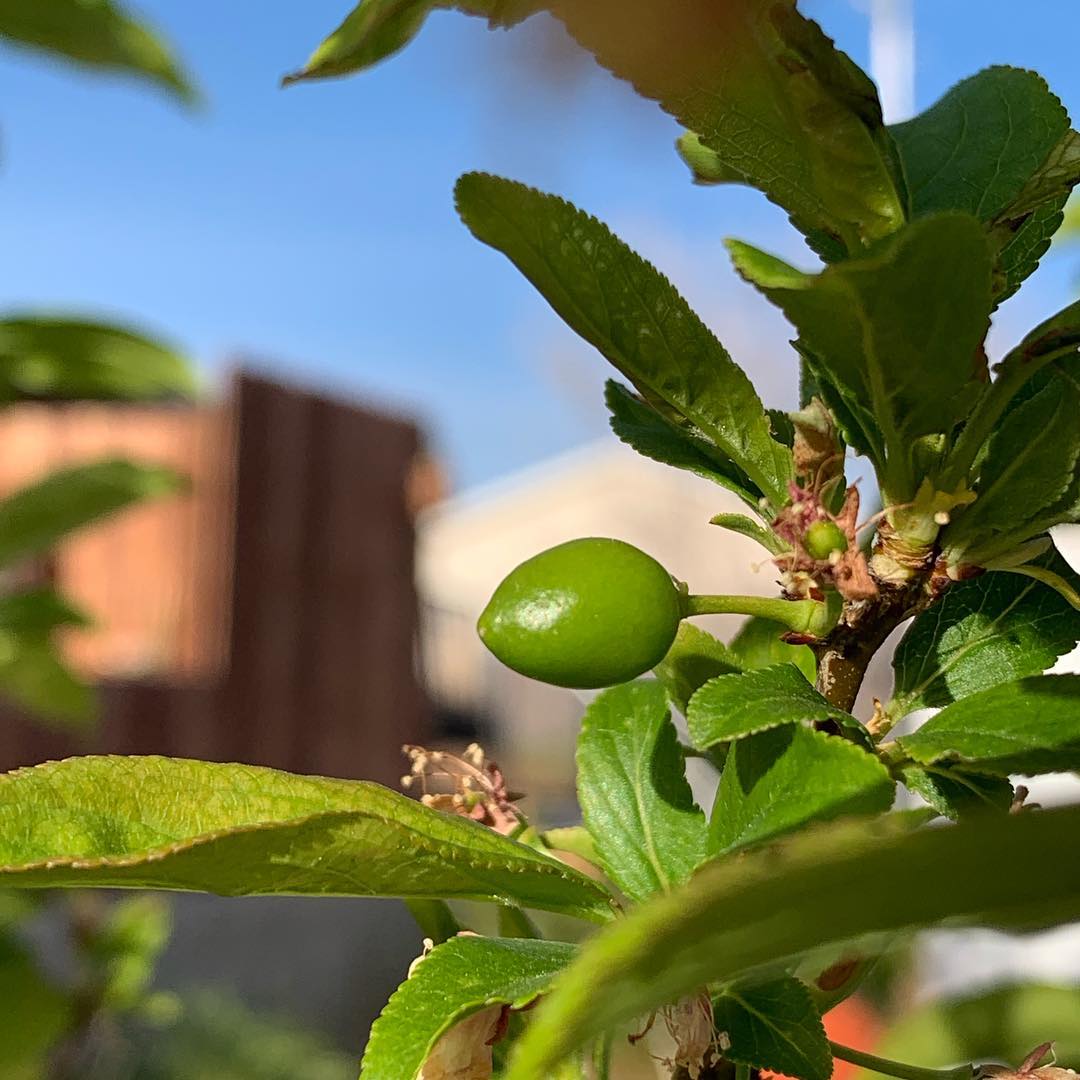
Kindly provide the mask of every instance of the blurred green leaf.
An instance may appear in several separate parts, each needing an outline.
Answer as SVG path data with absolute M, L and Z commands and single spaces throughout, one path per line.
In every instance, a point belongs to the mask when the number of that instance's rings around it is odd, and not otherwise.
M 707 824 L 704 813 L 696 806 L 686 777 L 683 755 L 670 717 L 664 685 L 656 681 L 639 681 L 604 690 L 587 708 L 577 746 L 578 798 L 586 824 L 608 876 L 633 900 L 640 900 L 660 891 L 666 891 L 685 881 L 706 855 Z
M 364 0 L 289 81 L 345 74 L 376 63 L 406 45 L 432 10 L 443 6 L 489 18 L 491 25 L 509 25 L 538 10 L 547 10 L 562 21 L 571 35 L 606 67 L 696 133 L 699 145 L 709 153 L 710 180 L 755 185 L 785 209 L 818 250 L 834 258 L 898 229 L 904 222 L 903 200 L 897 189 L 901 177 L 873 84 L 794 4 L 776 5 L 757 0 L 729 0 L 720 9 L 710 0 L 690 0 L 675 11 L 653 0 L 440 0 Z M 663 39 L 664 50 L 648 47 Z
M 139 1007 L 149 995 L 158 959 L 168 943 L 172 927 L 171 907 L 163 898 L 150 895 L 138 895 L 118 900 L 111 906 L 103 923 L 87 947 L 87 953 L 94 963 L 100 976 L 102 1008 L 115 1011 L 128 1011 Z
M 15 887 L 112 886 L 207 891 L 225 895 L 278 894 L 381 896 L 487 900 L 557 911 L 600 922 L 611 916 L 609 896 L 599 885 L 562 863 L 466 819 L 438 812 L 376 784 L 293 775 L 263 768 L 154 757 L 89 757 L 25 768 L 0 777 L 0 881 Z
M 743 673 L 721 675 L 707 682 L 692 697 L 687 713 L 688 727 L 693 745 L 699 749 L 707 749 L 715 744 L 741 738 L 774 727 L 798 722 L 835 720 L 844 725 L 859 725 L 853 716 L 832 706 L 807 680 L 804 674 L 793 664 L 787 663 Z
M 749 379 L 664 276 L 615 237 L 604 225 L 563 200 L 510 181 L 473 172 L 459 179 L 455 192 L 460 215 L 477 238 L 504 253 L 527 276 L 570 327 L 602 353 L 649 400 L 679 414 L 696 427 L 776 505 L 786 505 L 792 468 L 791 450 L 772 439 L 768 417 Z
M 50 589 L 37 589 L 0 596 L 0 691 L 42 720 L 63 724 L 86 725 L 96 713 L 96 694 L 64 662 L 53 639 L 52 631 L 64 626 L 85 628 L 90 620 Z
M 492 28 L 511 25 L 544 7 L 538 0 L 462 0 L 456 4 L 451 0 L 363 0 L 311 55 L 303 69 L 284 77 L 284 85 L 305 80 L 347 75 L 378 63 L 403 48 L 418 33 L 429 14 L 437 8 L 451 7 L 472 15 L 486 16 Z
M 16 633 L 0 630 L 0 692 L 27 710 L 39 720 L 57 724 L 84 727 L 94 719 L 97 711 L 97 697 L 95 691 L 85 683 L 65 664 L 53 642 L 45 635 Z
M 1068 807 L 913 832 L 886 820 L 821 827 L 770 849 L 710 863 L 675 893 L 655 897 L 591 938 L 542 1002 L 518 1047 L 507 1080 L 544 1080 L 553 1065 L 595 1036 L 716 981 L 729 981 L 812 950 L 870 935 L 926 927 L 947 919 L 959 924 L 1035 929 L 1080 919 L 1080 860 L 1062 857 L 1080 842 L 1080 807 Z M 987 853 L 1008 872 L 987 874 Z
M 1054 1054 L 1059 1068 L 1080 1068 L 1080 988 L 1034 984 L 997 987 L 987 992 L 929 1004 L 899 1016 L 881 1037 L 874 1051 L 888 1057 L 896 1056 L 916 1066 L 941 1067 L 964 1061 L 996 1061 L 1017 1064 L 1039 1044 L 1049 1039 L 1054 1041 Z M 859 1080 L 868 1080 L 876 1074 L 859 1072 Z
M 499 1003 L 521 1009 L 536 1000 L 573 956 L 576 947 L 564 943 L 517 939 L 466 937 L 453 939 L 437 947 L 413 969 L 408 979 L 399 986 L 373 1026 L 361 1066 L 364 1080 L 402 1080 L 415 1077 L 440 1036 L 471 1015 Z
M 125 13 L 124 8 L 107 0 L 0 0 L 0 36 L 14 43 L 46 51 L 87 66 L 118 71 L 148 79 L 163 87 L 188 104 L 195 100 L 195 92 L 171 50 L 158 35 Z
M 175 493 L 182 488 L 183 481 L 172 469 L 113 459 L 70 467 L 53 472 L 41 480 L 17 491 L 0 502 L 0 566 L 47 551 L 70 533 L 140 501 Z
M 780 639 L 787 632 L 787 628 L 770 620 L 752 616 L 744 622 L 727 647 L 737 660 L 749 669 L 757 669 L 784 663 L 794 664 L 812 685 L 816 677 L 816 659 L 811 649 L 804 645 L 790 645 Z
M 885 813 L 893 803 L 896 786 L 879 758 L 845 739 L 794 723 L 739 739 L 729 751 L 712 810 L 709 837 L 710 853 L 724 853 L 781 836 L 809 823 L 843 816 Z
M 725 986 L 713 1000 L 715 1028 L 727 1034 L 731 1044 L 724 1052 L 725 1059 L 805 1080 L 829 1080 L 833 1070 L 833 1059 L 822 1021 L 806 986 L 794 977 L 763 980 L 745 979 Z
M 1080 675 L 1039 675 L 991 687 L 946 707 L 915 731 L 896 740 L 905 755 L 920 763 L 929 765 L 946 762 L 960 762 L 975 771 L 1003 776 L 1015 773 L 1029 775 L 1080 769 Z
M 34 634 L 45 633 L 61 626 L 85 628 L 91 625 L 89 618 L 48 587 L 0 596 L 0 629 L 20 634 Z
M 152 400 L 169 397 L 190 397 L 197 387 L 190 364 L 172 348 L 133 330 L 111 324 L 66 318 L 25 315 L 0 319 L 0 400 L 31 398 Z
M 33 957 L 11 935 L 0 933 L 0 1016 L 0 1075 L 6 1080 L 46 1080 L 49 1054 L 70 1024 L 70 1004 L 66 996 L 43 978 Z
M 897 720 L 915 709 L 945 705 L 995 685 L 1042 673 L 1080 642 L 1080 616 L 1057 592 L 1034 580 L 993 571 L 969 581 L 952 584 L 934 605 L 914 618 L 894 654 L 895 697 L 888 707 L 889 714 Z M 1075 579 L 1059 556 L 1051 556 L 1044 564 Z
M 293 1018 L 254 1012 L 235 999 L 213 991 L 202 990 L 184 998 L 178 1021 L 164 1030 L 152 1029 L 137 1033 L 131 1070 L 139 1080 L 280 1080 L 356 1080 L 357 1068 L 355 1056 L 333 1047 L 322 1034 L 300 1028 Z M 118 1070 L 113 1070 L 86 1080 L 117 1080 Z
M 405 901 L 406 906 L 421 930 L 425 938 L 429 938 L 436 944 L 440 944 L 466 929 L 458 920 L 445 901 L 432 899 L 411 899 Z

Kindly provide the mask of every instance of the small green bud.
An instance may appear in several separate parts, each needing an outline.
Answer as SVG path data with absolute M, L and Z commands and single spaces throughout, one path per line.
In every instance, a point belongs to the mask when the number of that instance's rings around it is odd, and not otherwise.
M 811 524 L 804 535 L 803 542 L 807 552 L 812 558 L 819 560 L 826 560 L 835 552 L 843 553 L 847 551 L 848 541 L 843 531 L 833 521 L 821 520 Z
M 673 642 L 683 613 L 683 596 L 665 567 L 632 545 L 614 539 L 588 538 L 563 543 L 531 558 L 512 571 L 498 587 L 478 621 L 478 631 L 486 646 L 506 665 L 524 675 L 551 684 L 575 688 L 598 688 L 625 682 L 653 668 L 664 656 Z

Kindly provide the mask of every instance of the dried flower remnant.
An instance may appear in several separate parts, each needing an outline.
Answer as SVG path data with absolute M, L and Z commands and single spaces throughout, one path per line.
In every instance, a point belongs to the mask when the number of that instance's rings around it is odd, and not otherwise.
M 725 1034 L 716 1035 L 713 1010 L 708 993 L 703 990 L 697 994 L 683 998 L 672 1005 L 658 1011 L 675 1046 L 674 1056 L 669 1059 L 658 1059 L 674 1073 L 682 1069 L 692 1080 L 696 1080 L 720 1061 L 721 1051 L 731 1046 Z M 645 1037 L 653 1027 L 657 1013 L 654 1013 L 641 1031 L 628 1037 L 632 1045 Z
M 505 835 L 514 834 L 528 822 L 515 804 L 524 795 L 508 790 L 503 774 L 496 763 L 487 759 L 484 750 L 473 742 L 461 756 L 408 744 L 402 748 L 411 761 L 411 771 L 401 778 L 402 787 L 408 789 L 418 781 L 422 790 L 421 802 L 431 808 L 469 818 Z M 429 791 L 429 785 L 450 790 Z
M 1008 1066 L 986 1065 L 977 1070 L 976 1076 L 977 1080 L 1076 1080 L 1077 1074 L 1074 1070 L 1060 1067 L 1054 1064 L 1038 1067 L 1038 1063 L 1053 1051 L 1053 1042 L 1046 1042 L 1035 1048 L 1024 1060 L 1018 1068 L 1014 1069 Z
M 857 523 L 860 501 L 858 490 L 854 485 L 847 488 L 842 506 L 836 515 L 828 511 L 819 488 L 805 488 L 790 484 L 791 502 L 772 523 L 773 531 L 791 546 L 791 550 L 775 557 L 774 561 L 782 572 L 781 585 L 788 599 L 824 599 L 824 587 L 831 584 L 846 601 L 866 601 L 878 596 L 878 588 L 870 574 L 866 559 L 857 542 Z M 828 523 L 844 541 L 825 553 L 812 551 L 815 545 L 806 541 Z

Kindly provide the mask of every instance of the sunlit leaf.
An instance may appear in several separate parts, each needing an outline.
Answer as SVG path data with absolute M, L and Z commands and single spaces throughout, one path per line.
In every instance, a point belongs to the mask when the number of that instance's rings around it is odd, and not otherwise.
M 83 757 L 23 769 L 0 777 L 0 884 L 16 887 L 111 886 L 207 891 L 225 895 L 292 894 L 478 899 L 551 910 L 602 921 L 610 915 L 610 902 L 603 888 L 560 862 L 464 818 L 441 813 L 372 783 L 293 775 L 263 768 L 157 757 Z

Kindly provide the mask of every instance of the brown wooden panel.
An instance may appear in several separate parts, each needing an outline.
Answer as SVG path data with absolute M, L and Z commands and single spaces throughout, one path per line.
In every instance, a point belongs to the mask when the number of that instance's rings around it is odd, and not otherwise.
M 47 730 L 0 705 L 0 769 L 80 752 L 158 753 L 265 764 L 286 769 L 395 781 L 401 770 L 400 744 L 422 739 L 428 713 L 415 669 L 417 618 L 413 574 L 413 532 L 407 490 L 420 439 L 413 424 L 246 374 L 238 376 L 227 405 L 190 410 L 90 406 L 34 407 L 0 430 L 0 445 L 19 441 L 36 467 L 0 468 L 0 491 L 43 471 L 44 466 L 120 451 L 149 460 L 181 465 L 193 476 L 193 496 L 137 510 L 87 532 L 61 552 L 59 580 L 100 615 L 110 639 L 81 657 L 87 664 L 106 647 L 115 673 L 130 641 L 130 675 L 106 681 L 100 726 L 90 740 Z
M 414 668 L 416 605 L 412 571 L 413 532 L 406 502 L 407 479 L 418 447 L 418 433 L 412 424 L 244 374 L 236 384 L 237 417 L 236 538 L 227 728 L 237 757 L 302 771 L 394 781 L 400 772 L 400 743 L 420 736 L 426 711 Z

